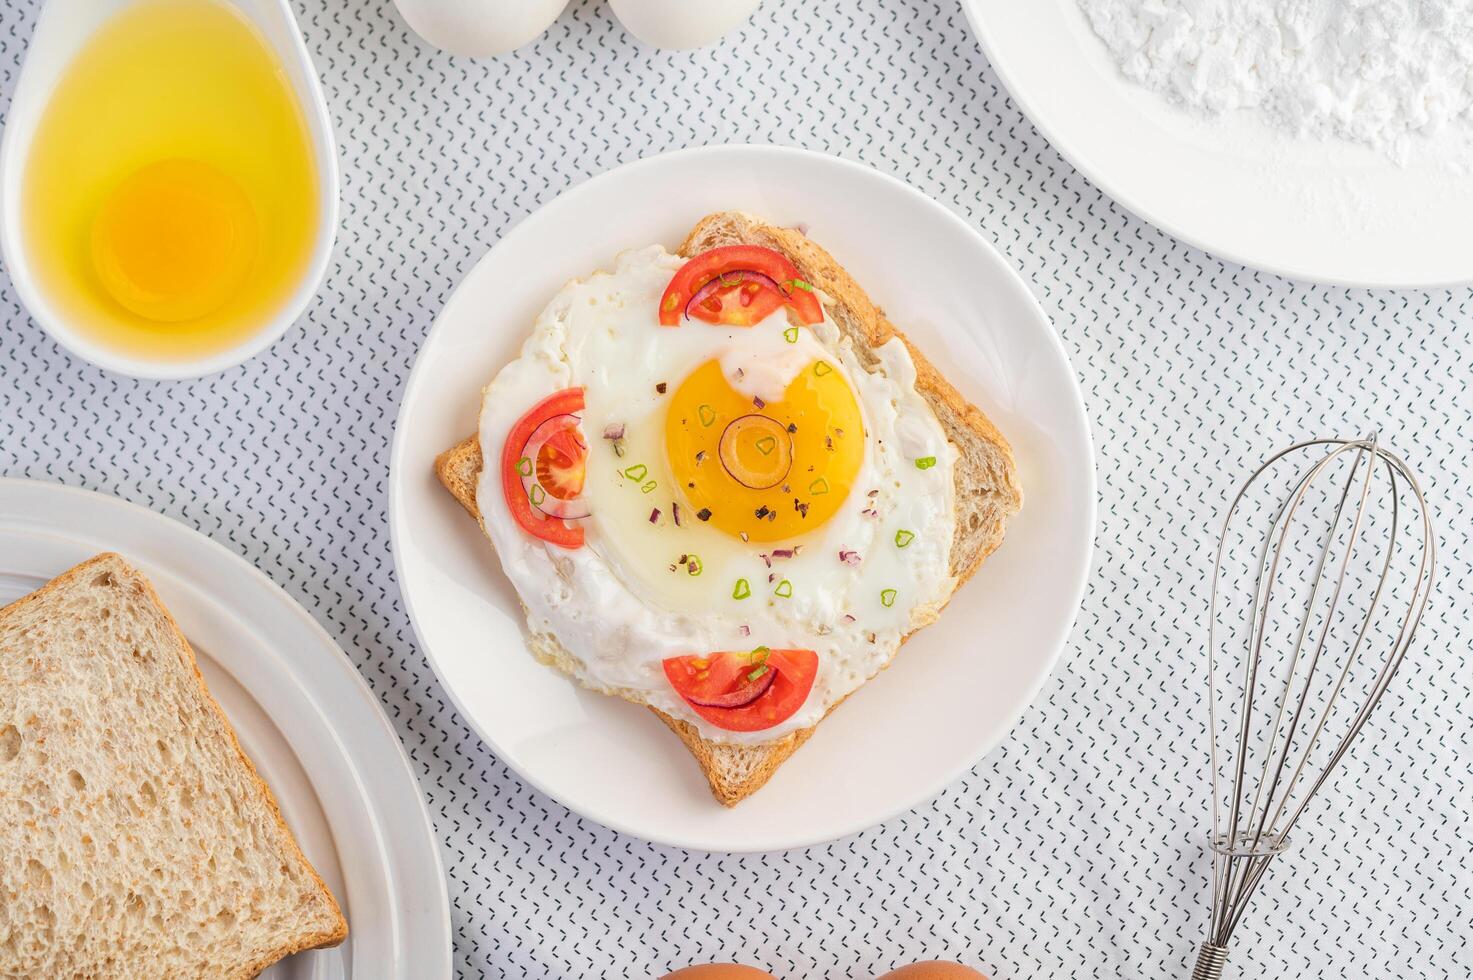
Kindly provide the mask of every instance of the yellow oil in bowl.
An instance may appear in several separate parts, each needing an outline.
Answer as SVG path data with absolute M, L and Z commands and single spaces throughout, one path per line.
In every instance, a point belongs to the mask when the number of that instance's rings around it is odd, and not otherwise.
M 300 105 L 278 58 L 255 27 L 224 0 L 143 0 L 125 7 L 91 37 L 67 66 L 38 123 L 22 177 L 22 232 L 38 286 L 74 333 L 131 359 L 171 361 L 201 359 L 233 349 L 270 326 L 308 274 L 322 206 L 317 189 L 317 165 Z

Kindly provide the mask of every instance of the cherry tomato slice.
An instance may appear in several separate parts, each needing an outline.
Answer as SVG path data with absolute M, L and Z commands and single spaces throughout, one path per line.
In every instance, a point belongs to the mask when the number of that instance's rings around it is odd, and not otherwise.
M 578 413 L 584 408 L 583 388 L 569 388 L 551 395 L 531 408 L 511 429 L 504 444 L 501 463 L 504 497 L 514 518 L 524 530 L 543 540 L 567 549 L 580 548 L 584 542 L 584 528 L 542 514 L 533 507 L 522 481 L 523 474 L 519 468 L 526 447 L 534 432 L 546 421 L 557 416 Z M 570 471 L 576 468 L 578 486 L 581 491 L 583 458 L 587 453 L 575 430 L 569 427 L 576 437 L 568 440 L 561 431 L 543 445 L 543 451 L 556 440 L 559 446 L 551 450 L 553 454 L 569 461 L 558 465 L 566 475 L 567 485 L 572 485 Z M 539 451 L 539 464 L 544 452 Z
M 663 660 L 664 671 L 673 688 L 702 719 L 723 730 L 742 732 L 760 731 L 776 726 L 796 713 L 806 700 L 816 677 L 818 658 L 815 651 L 798 649 L 766 650 L 760 648 L 753 652 L 720 652 L 702 656 L 688 655 Z M 722 707 L 700 702 L 741 701 L 743 689 L 757 694 L 751 701 L 733 707 Z M 758 694 L 765 681 L 763 667 L 776 674 Z
M 570 424 L 551 435 L 538 451 L 535 465 L 538 481 L 549 494 L 564 502 L 580 496 L 584 484 L 587 449 L 575 425 Z
M 801 280 L 797 269 L 787 257 L 773 249 L 750 245 L 735 245 L 714 248 L 692 258 L 672 278 L 661 298 L 658 321 L 664 326 L 677 326 L 689 308 L 689 315 L 713 324 L 749 326 L 759 321 L 782 305 L 786 305 L 800 323 L 810 325 L 821 322 L 823 317 L 821 305 L 811 286 Z M 721 280 L 697 304 L 690 304 L 714 280 Z

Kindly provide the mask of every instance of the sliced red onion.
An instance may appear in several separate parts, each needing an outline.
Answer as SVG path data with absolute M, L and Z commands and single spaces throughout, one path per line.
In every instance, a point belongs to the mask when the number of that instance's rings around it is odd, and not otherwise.
M 771 552 L 771 557 L 778 559 L 788 559 L 793 557 L 796 553 L 795 549 L 776 549 Z
M 672 501 L 671 510 L 672 519 L 675 526 L 680 527 L 682 523 L 679 505 L 678 502 Z
M 709 707 L 728 708 L 736 708 L 750 704 L 767 691 L 774 682 L 777 672 L 770 664 L 757 679 L 734 691 L 721 695 L 706 697 L 699 697 L 695 695 L 686 695 L 686 699 L 693 704 Z
M 590 516 L 587 504 L 581 496 L 570 500 L 563 500 L 549 493 L 538 481 L 536 473 L 536 461 L 541 448 L 555 433 L 571 426 L 579 445 L 587 450 L 577 426 L 581 420 L 580 416 L 573 414 L 562 414 L 547 419 L 533 431 L 522 451 L 522 456 L 532 461 L 531 472 L 521 476 L 522 486 L 534 508 L 549 517 L 567 520 L 577 520 Z
M 649 523 L 654 524 L 658 523 L 661 511 L 657 508 L 653 508 L 649 517 Z
M 861 557 L 859 553 L 855 551 L 846 549 L 841 549 L 838 553 L 839 560 L 844 564 L 848 566 L 858 566 L 861 562 Z
M 711 296 L 724 290 L 739 286 L 747 282 L 756 282 L 785 297 L 789 294 L 779 283 L 763 273 L 749 270 L 736 270 L 715 277 L 700 288 L 687 303 L 684 314 L 687 319 L 691 318 L 692 310 Z
M 750 636 L 750 627 L 744 624 L 738 627 L 739 631 L 742 636 Z
M 603 438 L 607 440 L 618 440 L 624 438 L 626 425 L 622 423 L 612 423 L 606 426 L 603 432 Z

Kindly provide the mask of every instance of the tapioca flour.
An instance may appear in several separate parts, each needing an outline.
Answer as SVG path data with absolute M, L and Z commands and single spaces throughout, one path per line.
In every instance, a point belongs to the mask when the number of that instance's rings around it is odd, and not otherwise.
M 1240 109 L 1255 111 L 1291 133 L 1317 137 L 1339 137 L 1366 144 L 1404 162 L 1417 152 L 1420 139 L 1473 126 L 1473 0 L 1079 0 L 1096 33 L 1102 38 L 1127 78 L 1157 91 L 1178 104 L 1213 115 Z

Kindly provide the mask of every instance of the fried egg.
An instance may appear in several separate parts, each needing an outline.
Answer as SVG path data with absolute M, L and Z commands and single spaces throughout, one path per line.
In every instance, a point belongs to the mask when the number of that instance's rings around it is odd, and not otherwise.
M 661 296 L 684 261 L 656 245 L 620 255 L 612 269 L 566 285 L 539 316 L 523 350 L 484 390 L 479 429 L 484 460 L 477 498 L 485 529 L 526 609 L 533 635 L 555 637 L 568 654 L 560 665 L 588 687 L 638 700 L 695 725 L 707 739 L 759 743 L 811 725 L 887 663 L 907 633 L 933 620 L 956 586 L 950 570 L 956 453 L 917 386 L 915 364 L 899 338 L 867 352 L 865 363 L 830 320 L 796 327 L 782 307 L 753 326 L 723 326 L 688 319 L 674 328 L 657 322 Z M 508 509 L 497 467 L 506 437 L 530 406 L 572 386 L 584 391 L 579 424 L 587 453 L 582 487 L 584 546 L 568 550 L 524 532 Z M 668 658 L 761 647 L 813 649 L 819 656 L 815 680 L 797 713 L 760 732 L 731 732 L 709 725 L 673 688 L 661 665 Z

